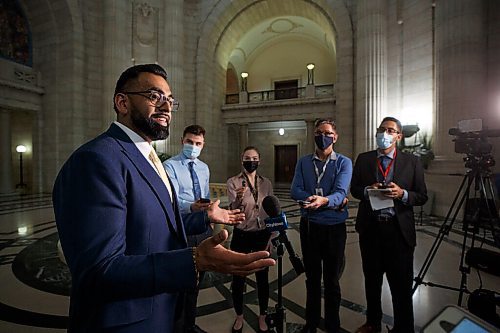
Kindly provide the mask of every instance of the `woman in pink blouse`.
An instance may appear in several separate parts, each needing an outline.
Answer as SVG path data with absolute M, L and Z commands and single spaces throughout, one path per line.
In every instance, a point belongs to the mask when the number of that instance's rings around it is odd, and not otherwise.
M 242 163 L 242 172 L 228 179 L 227 184 L 229 201 L 231 209 L 241 209 L 245 214 L 245 221 L 234 227 L 233 236 L 230 247 L 234 251 L 242 253 L 248 253 L 265 249 L 269 247 L 269 242 L 271 234 L 266 228 L 264 221 L 267 215 L 262 208 L 262 200 L 267 196 L 273 194 L 272 185 L 268 179 L 259 175 L 257 171 L 260 161 L 260 153 L 256 147 L 250 146 L 244 149 L 241 159 Z M 259 318 L 259 328 L 257 332 L 261 333 L 268 332 L 268 327 L 265 320 L 269 297 L 268 268 L 256 272 L 257 287 L 260 313 Z M 243 297 L 245 277 L 237 276 L 233 276 L 232 291 L 232 295 L 233 303 L 236 314 L 236 318 L 232 328 L 232 333 L 241 333 L 243 325 Z

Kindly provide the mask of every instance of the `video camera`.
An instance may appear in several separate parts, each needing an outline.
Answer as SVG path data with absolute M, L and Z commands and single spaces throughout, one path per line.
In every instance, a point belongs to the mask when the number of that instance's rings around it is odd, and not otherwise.
M 470 156 L 480 157 L 491 154 L 492 146 L 487 140 L 488 137 L 500 137 L 500 129 L 496 129 L 492 130 L 488 129 L 483 129 L 483 124 L 482 119 L 471 119 L 459 121 L 457 128 L 449 128 L 449 135 L 456 136 L 453 140 L 455 143 L 455 152 L 457 153 L 466 154 Z

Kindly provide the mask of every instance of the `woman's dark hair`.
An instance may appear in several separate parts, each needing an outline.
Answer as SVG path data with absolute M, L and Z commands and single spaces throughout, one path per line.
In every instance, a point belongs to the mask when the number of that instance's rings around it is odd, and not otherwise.
M 257 153 L 259 157 L 260 160 L 260 151 L 254 146 L 248 146 L 246 147 L 245 147 L 242 153 L 242 157 L 243 156 L 245 152 L 251 150 L 255 150 Z

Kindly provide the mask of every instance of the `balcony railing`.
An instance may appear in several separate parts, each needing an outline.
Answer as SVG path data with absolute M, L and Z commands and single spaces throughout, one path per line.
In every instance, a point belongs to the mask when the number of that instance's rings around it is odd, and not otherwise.
M 333 83 L 328 85 L 323 85 L 315 86 L 314 92 L 314 96 L 306 96 L 306 87 L 291 88 L 271 90 L 258 91 L 252 92 L 248 92 L 248 103 L 271 101 L 289 99 L 300 99 L 313 97 L 317 98 L 326 97 L 334 97 L 334 87 Z M 226 104 L 236 104 L 240 103 L 239 96 L 240 98 L 240 93 L 236 94 L 226 94 Z

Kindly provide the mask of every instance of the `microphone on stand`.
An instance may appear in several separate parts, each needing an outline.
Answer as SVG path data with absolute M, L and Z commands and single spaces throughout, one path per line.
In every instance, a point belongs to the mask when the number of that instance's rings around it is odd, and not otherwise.
M 305 271 L 301 258 L 296 254 L 291 243 L 288 239 L 286 232 L 286 229 L 288 229 L 288 224 L 285 213 L 281 211 L 281 207 L 278 198 L 274 196 L 270 195 L 265 197 L 262 202 L 262 206 L 264 210 L 269 217 L 265 219 L 266 229 L 272 232 L 277 231 L 279 232 L 279 236 L 274 239 L 283 244 L 284 244 L 289 254 L 289 258 L 292 265 L 297 275 L 299 275 Z

